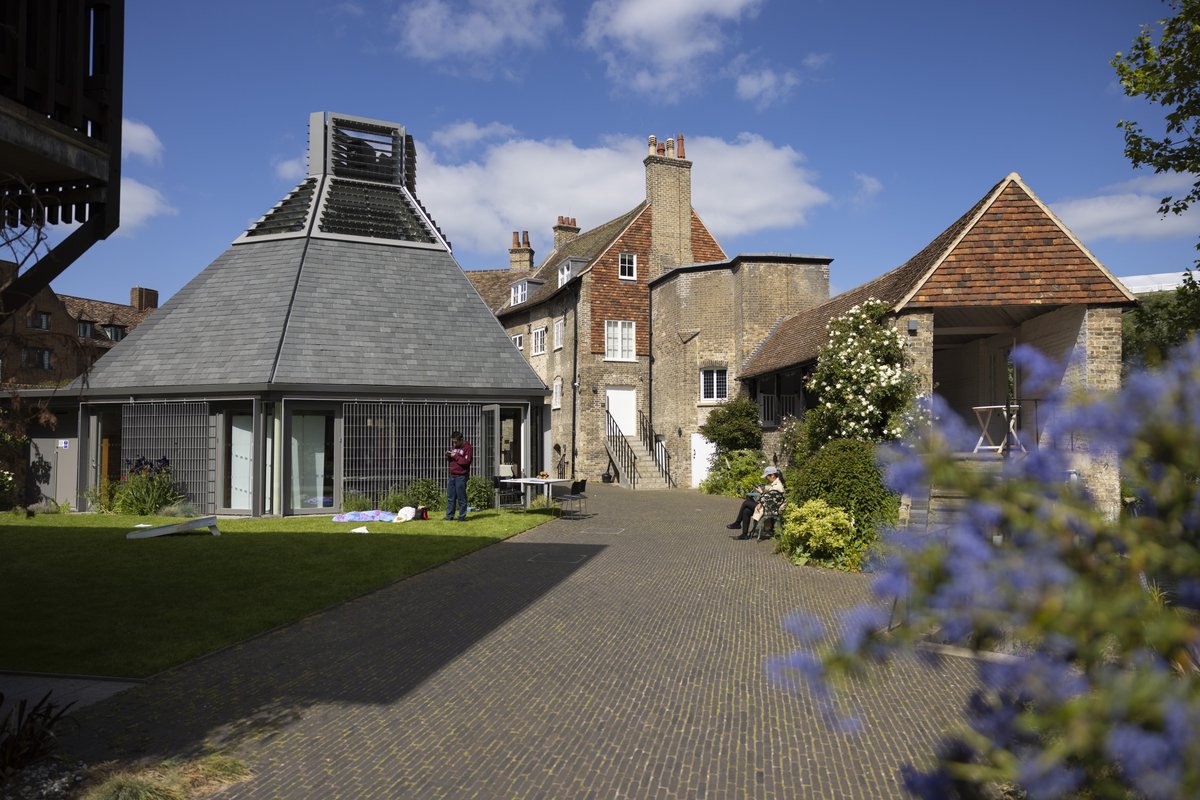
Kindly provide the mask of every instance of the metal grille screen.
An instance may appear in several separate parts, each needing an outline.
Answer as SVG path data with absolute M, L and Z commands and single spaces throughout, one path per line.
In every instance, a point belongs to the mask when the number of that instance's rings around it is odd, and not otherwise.
M 211 461 L 211 442 L 208 404 L 204 402 L 171 402 L 167 403 L 135 403 L 122 405 L 121 476 L 127 475 L 130 465 L 140 456 L 155 461 L 165 456 L 169 461 L 173 478 L 189 503 L 204 511 L 209 509 Z
M 351 402 L 343 406 L 343 499 L 353 493 L 372 499 L 375 508 L 390 490 L 403 490 L 414 478 L 433 478 L 445 489 L 448 473 L 444 455 L 452 431 L 461 431 L 474 447 L 479 458 L 482 406 L 476 403 L 373 403 Z

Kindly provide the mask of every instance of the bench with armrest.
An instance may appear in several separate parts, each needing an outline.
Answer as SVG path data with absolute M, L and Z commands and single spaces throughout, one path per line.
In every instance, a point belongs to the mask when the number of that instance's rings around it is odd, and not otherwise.
M 786 495 L 783 491 L 775 490 L 769 490 L 758 500 L 763 510 L 762 515 L 755 521 L 750 534 L 758 541 L 773 535 L 775 529 L 782 524 L 783 511 L 786 505 Z

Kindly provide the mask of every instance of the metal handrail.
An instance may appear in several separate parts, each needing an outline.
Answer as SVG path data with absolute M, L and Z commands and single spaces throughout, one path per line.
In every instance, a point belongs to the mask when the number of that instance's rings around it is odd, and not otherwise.
M 611 458 L 618 468 L 619 474 L 623 480 L 627 478 L 630 488 L 636 488 L 638 480 L 637 457 L 621 430 L 609 411 L 606 410 L 606 448 Z
M 651 453 L 660 474 L 669 487 L 674 488 L 674 481 L 671 474 L 670 463 L 670 455 L 665 444 L 655 433 L 648 419 L 642 411 L 638 410 L 638 417 L 640 438 L 647 451 Z

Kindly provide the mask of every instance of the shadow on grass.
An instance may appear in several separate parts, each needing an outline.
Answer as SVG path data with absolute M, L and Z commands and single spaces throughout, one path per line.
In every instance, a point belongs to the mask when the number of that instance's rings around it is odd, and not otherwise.
M 65 751 L 91 762 L 117 758 L 186 756 L 229 747 L 251 739 L 273 737 L 292 721 L 311 713 L 327 713 L 312 707 L 394 703 L 527 608 L 603 550 L 599 545 L 508 542 L 454 561 L 170 671 L 152 681 L 75 714 L 79 729 L 62 742 Z M 413 546 L 421 534 L 403 536 Z M 386 548 L 372 554 L 376 558 L 387 558 Z

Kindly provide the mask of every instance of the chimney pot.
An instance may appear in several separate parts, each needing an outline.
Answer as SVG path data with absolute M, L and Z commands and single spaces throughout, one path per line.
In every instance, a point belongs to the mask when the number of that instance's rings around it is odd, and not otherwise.
M 685 159 L 684 138 L 683 134 L 678 134 L 677 137 L 676 154 L 679 159 Z
M 649 155 L 655 155 L 657 151 L 656 144 L 656 136 L 651 134 L 648 138 Z
M 661 142 L 657 144 L 657 155 L 661 156 L 665 156 L 665 145 Z
M 528 231 L 523 231 L 522 236 L 522 247 L 526 248 L 530 247 Z
M 667 157 L 674 157 L 674 140 L 669 138 L 665 142 L 666 147 L 666 151 Z
M 513 231 L 512 236 L 512 248 L 518 248 L 520 245 L 519 239 L 519 235 L 517 231 Z
M 576 218 L 572 217 L 571 216 L 569 223 L 572 227 L 578 227 L 576 222 Z

